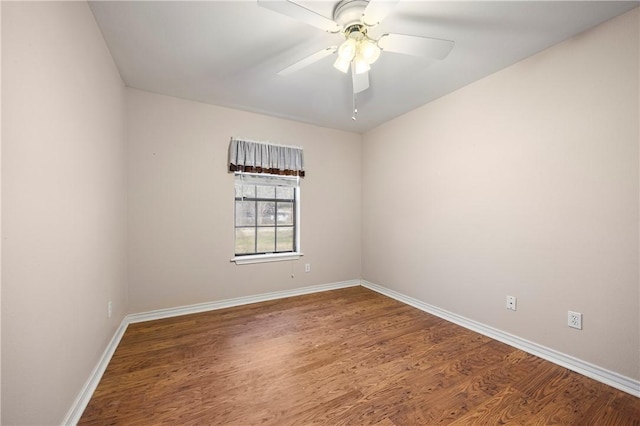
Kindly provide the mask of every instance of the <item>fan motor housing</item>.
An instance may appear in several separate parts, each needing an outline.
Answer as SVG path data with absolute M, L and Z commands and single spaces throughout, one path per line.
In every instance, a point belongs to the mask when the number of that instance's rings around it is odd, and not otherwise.
M 341 25 L 345 29 L 353 25 L 360 25 L 362 22 L 362 16 L 368 4 L 368 0 L 343 0 L 335 6 L 333 15 L 334 21 Z

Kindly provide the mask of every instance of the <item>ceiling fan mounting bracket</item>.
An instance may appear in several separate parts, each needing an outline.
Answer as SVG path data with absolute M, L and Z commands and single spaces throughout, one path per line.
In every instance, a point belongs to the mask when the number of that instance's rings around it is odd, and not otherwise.
M 362 16 L 368 4 L 368 0 L 341 0 L 336 6 L 334 10 L 333 17 L 334 21 L 336 22 L 346 29 L 354 25 L 362 25 Z

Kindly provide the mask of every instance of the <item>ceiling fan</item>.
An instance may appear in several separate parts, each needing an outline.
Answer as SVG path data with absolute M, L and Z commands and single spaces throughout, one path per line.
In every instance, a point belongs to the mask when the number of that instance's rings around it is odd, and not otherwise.
M 338 56 L 333 66 L 345 74 L 351 69 L 354 96 L 369 88 L 368 72 L 383 50 L 386 51 L 443 60 L 453 48 L 454 41 L 411 35 L 385 33 L 375 40 L 368 32 L 369 29 L 378 25 L 393 9 L 400 0 L 341 0 L 333 10 L 332 20 L 290 0 L 257 0 L 260 6 L 290 17 L 330 33 L 341 33 L 346 39 L 340 46 L 330 46 L 300 60 L 278 72 L 279 75 L 287 75 L 297 71 L 337 52 Z M 354 120 L 356 110 L 354 105 Z

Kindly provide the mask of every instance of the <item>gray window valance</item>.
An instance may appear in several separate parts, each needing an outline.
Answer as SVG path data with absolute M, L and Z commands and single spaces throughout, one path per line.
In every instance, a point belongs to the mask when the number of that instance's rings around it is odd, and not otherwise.
M 302 148 L 296 147 L 236 139 L 232 137 L 229 148 L 229 172 L 263 173 L 304 177 L 305 175 Z

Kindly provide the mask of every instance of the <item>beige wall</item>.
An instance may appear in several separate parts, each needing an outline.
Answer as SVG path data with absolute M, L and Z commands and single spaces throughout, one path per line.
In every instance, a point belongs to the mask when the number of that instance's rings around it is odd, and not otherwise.
M 125 314 L 126 306 L 125 230 L 124 87 L 87 4 L 78 2 L 3 2 L 2 13 L 2 328 L 2 424 L 59 424 L 71 406 Z M 107 301 L 114 301 L 114 315 L 107 319 Z
M 212 301 L 360 278 L 360 249 L 361 139 L 359 135 L 153 94 L 127 88 L 128 122 L 128 198 L 129 278 L 130 313 Z M 237 265 L 229 261 L 233 256 L 234 176 L 227 172 L 228 144 L 232 136 L 304 147 L 307 176 L 301 182 L 301 246 L 304 256 L 301 260 L 249 265 Z M 311 263 L 311 273 L 304 273 L 304 263 Z
M 363 279 L 387 287 L 436 306 L 636 379 L 640 379 L 639 204 L 638 9 L 387 123 L 363 136 Z M 567 310 L 582 312 L 584 329 L 580 332 L 567 326 Z M 505 309 L 506 294 L 519 298 L 516 313 Z

